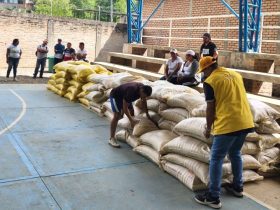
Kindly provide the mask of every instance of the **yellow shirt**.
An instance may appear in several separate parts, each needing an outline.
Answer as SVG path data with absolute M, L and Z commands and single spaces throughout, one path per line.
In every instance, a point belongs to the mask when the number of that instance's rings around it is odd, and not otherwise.
M 213 134 L 218 135 L 225 134 L 250 128 L 254 127 L 253 117 L 251 112 L 242 78 L 240 74 L 222 67 L 220 67 L 213 72 L 205 81 L 207 83 L 213 88 L 215 97 L 215 119 L 213 127 Z

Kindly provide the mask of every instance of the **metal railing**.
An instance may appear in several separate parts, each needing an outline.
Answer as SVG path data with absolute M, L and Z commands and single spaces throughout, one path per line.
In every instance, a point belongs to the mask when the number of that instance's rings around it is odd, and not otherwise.
M 220 29 L 226 29 L 224 30 L 234 29 L 238 30 L 239 29 L 239 25 L 233 26 L 229 26 L 221 27 L 211 26 L 211 22 L 213 19 L 222 18 L 229 18 L 236 17 L 233 15 L 213 15 L 209 16 L 201 16 L 193 17 L 171 18 L 155 18 L 151 19 L 151 23 L 153 21 L 169 21 L 169 27 L 144 27 L 144 30 L 164 30 L 168 31 L 168 36 L 148 36 L 144 34 L 142 37 L 142 44 L 143 42 L 143 38 L 150 38 L 163 39 L 168 40 L 168 46 L 171 47 L 171 41 L 174 40 L 201 40 L 201 36 L 199 37 L 173 37 L 172 35 L 172 31 L 175 30 L 205 30 L 205 32 L 211 33 L 211 30 Z M 264 25 L 264 20 L 266 17 L 273 16 L 280 16 L 280 12 L 270 12 L 268 13 L 262 13 L 261 23 L 260 40 L 260 51 L 261 53 L 262 44 L 265 43 L 279 43 L 280 45 L 280 40 L 267 40 L 263 39 L 263 30 L 266 29 L 276 29 L 280 30 L 280 26 L 279 25 L 275 26 L 269 25 Z M 197 20 L 199 19 L 206 19 L 207 21 L 207 26 L 201 27 L 175 27 L 173 23 L 176 21 L 181 20 Z M 217 41 L 231 41 L 239 43 L 238 42 L 238 35 L 236 39 L 223 38 L 213 37 L 212 40 Z

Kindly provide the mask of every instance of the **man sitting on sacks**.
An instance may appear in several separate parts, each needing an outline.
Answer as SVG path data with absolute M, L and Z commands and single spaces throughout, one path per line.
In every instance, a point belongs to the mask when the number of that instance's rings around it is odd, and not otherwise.
M 205 137 L 209 138 L 211 132 L 213 135 L 213 144 L 211 148 L 211 154 L 209 172 L 210 178 L 209 191 L 204 194 L 198 195 L 195 196 L 195 200 L 200 204 L 207 205 L 213 208 L 221 208 L 220 196 L 222 173 L 222 167 L 225 156 L 228 154 L 232 165 L 232 171 L 234 176 L 233 183 L 225 186 L 225 189 L 237 197 L 243 197 L 243 186 L 242 173 L 243 167 L 241 155 L 241 149 L 248 133 L 252 132 L 254 127 L 254 123 L 243 82 L 242 76 L 234 71 L 222 67 L 218 67 L 216 60 L 210 56 L 206 56 L 201 59 L 198 73 L 203 72 L 205 77 L 204 85 L 204 89 L 207 105 L 206 114 L 207 126 L 205 132 Z
M 112 90 L 110 94 L 110 99 L 112 110 L 114 113 L 113 119 L 112 119 L 110 128 L 111 134 L 109 142 L 110 145 L 114 147 L 120 147 L 115 138 L 115 134 L 118 123 L 118 122 L 123 116 L 124 113 L 128 118 L 131 124 L 132 128 L 139 122 L 133 118 L 134 114 L 134 111 L 132 103 L 140 98 L 142 102 L 142 106 L 146 112 L 147 118 L 153 122 L 148 112 L 146 98 L 152 95 L 152 89 L 150 86 L 144 85 L 141 83 L 132 82 L 134 83 L 127 83 L 113 89 Z

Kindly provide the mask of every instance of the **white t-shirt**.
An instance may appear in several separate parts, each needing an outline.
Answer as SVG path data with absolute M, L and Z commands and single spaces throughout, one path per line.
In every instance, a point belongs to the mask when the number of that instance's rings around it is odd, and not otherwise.
M 44 53 L 37 51 L 37 59 L 39 59 L 46 58 L 48 53 L 46 53 L 48 52 Z M 40 49 L 48 51 L 48 49 L 47 45 L 43 46 L 44 45 L 40 45 L 36 48 L 39 49 Z
M 20 58 L 20 56 L 21 48 L 17 45 L 18 46 L 14 46 L 12 43 L 7 49 L 9 49 L 10 50 L 9 57 L 14 58 Z
M 77 52 L 77 54 L 83 55 L 81 56 L 87 55 L 87 51 L 85 49 L 83 50 L 79 49 Z
M 184 62 L 181 57 L 177 56 L 176 60 L 172 61 L 172 58 L 170 58 L 167 62 L 168 70 L 168 74 L 169 74 L 173 73 L 176 69 L 177 64 L 179 63 L 183 64 Z M 179 69 L 178 73 L 180 71 Z M 182 69 L 182 66 L 181 67 Z

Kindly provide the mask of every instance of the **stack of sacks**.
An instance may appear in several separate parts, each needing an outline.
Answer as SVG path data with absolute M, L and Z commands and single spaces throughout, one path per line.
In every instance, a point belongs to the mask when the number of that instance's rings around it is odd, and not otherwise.
M 94 72 L 88 72 L 88 75 L 84 72 L 83 76 L 80 71 L 80 80 L 86 81 L 87 83 L 82 86 L 82 92 L 81 92 L 76 96 L 78 97 L 80 102 L 93 110 L 99 114 L 103 114 L 101 108 L 103 104 L 109 97 L 108 92 L 102 84 L 95 83 L 89 80 L 89 78 L 103 76 L 107 76 L 112 75 L 112 73 L 101 66 L 97 65 L 94 66 L 90 66 L 93 68 Z
M 63 96 L 71 101 L 76 101 L 78 98 L 78 94 L 82 92 L 82 87 L 86 82 L 84 79 L 84 75 L 88 76 L 90 74 L 95 74 L 94 68 L 89 64 L 85 62 L 81 62 L 79 61 L 77 62 L 73 61 L 70 63 L 74 65 L 66 71 L 71 75 L 71 78 L 69 82 L 70 85 L 65 96 Z
M 209 183 L 209 164 L 212 139 L 206 139 L 203 133 L 206 122 L 206 118 L 190 118 L 182 121 L 175 126 L 174 132 L 181 135 L 167 143 L 161 150 L 161 163 L 164 170 L 177 178 L 193 191 L 198 190 L 205 189 Z M 260 164 L 253 156 L 246 154 L 243 155 L 244 182 L 262 180 L 262 177 L 252 170 L 260 169 Z M 223 168 L 223 182 L 228 183 L 232 181 L 232 175 L 231 165 L 227 158 L 226 159 Z
M 280 175 L 280 152 L 279 148 L 280 140 L 280 127 L 276 121 L 276 120 L 280 118 L 280 113 L 271 107 L 261 102 L 256 100 L 250 99 L 249 102 L 250 102 L 251 110 L 253 115 L 256 128 L 255 138 L 252 138 L 252 141 L 255 141 L 259 148 L 259 152 L 256 155 L 256 157 L 261 164 L 261 168 L 259 169 L 258 173 L 264 176 Z
M 243 149 L 243 153 L 248 153 L 255 156 L 257 160 L 261 163 L 261 167 L 258 171 L 259 175 L 266 176 L 279 175 L 280 173 L 279 159 L 280 153 L 279 149 L 280 139 L 279 132 L 280 134 L 280 127 L 276 120 L 280 118 L 280 113 L 268 105 L 264 103 L 254 99 L 249 99 L 250 106 L 254 120 L 256 129 L 256 133 L 249 134 L 246 139 L 246 141 Z M 195 117 L 206 117 L 206 104 L 203 104 L 196 108 L 192 111 L 191 115 Z
M 68 69 L 73 67 L 73 65 L 68 63 L 69 62 L 63 62 L 56 64 L 54 67 L 56 73 L 50 77 L 50 81 L 49 79 L 47 88 L 52 91 L 61 96 L 64 96 L 66 93 L 67 88 L 68 90 L 69 84 L 68 82 L 71 77 L 71 76 L 67 71 Z

